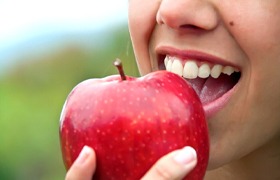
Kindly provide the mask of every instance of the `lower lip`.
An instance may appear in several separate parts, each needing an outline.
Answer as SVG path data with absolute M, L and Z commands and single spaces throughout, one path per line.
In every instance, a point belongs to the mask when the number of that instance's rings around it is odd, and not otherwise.
M 239 81 L 235 86 L 222 96 L 214 101 L 211 102 L 206 104 L 203 104 L 203 106 L 205 113 L 207 119 L 211 118 L 213 116 L 224 107 L 225 107 L 228 102 L 233 95 L 237 90 L 239 85 Z

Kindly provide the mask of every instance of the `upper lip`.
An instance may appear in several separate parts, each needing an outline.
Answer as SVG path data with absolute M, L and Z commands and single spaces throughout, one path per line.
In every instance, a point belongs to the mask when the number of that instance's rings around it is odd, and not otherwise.
M 205 62 L 213 64 L 218 64 L 226 66 L 230 66 L 240 69 L 240 67 L 236 64 L 233 63 L 228 60 L 218 57 L 214 55 L 197 50 L 188 49 L 186 50 L 179 49 L 169 46 L 160 46 L 155 49 L 156 53 L 157 53 L 158 65 L 162 64 L 166 55 L 175 56 L 182 59 L 194 60 L 198 61 Z

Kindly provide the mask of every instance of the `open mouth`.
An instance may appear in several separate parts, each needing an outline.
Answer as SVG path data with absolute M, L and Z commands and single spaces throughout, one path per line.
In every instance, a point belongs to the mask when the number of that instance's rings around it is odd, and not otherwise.
M 160 55 L 159 62 L 159 69 L 169 71 L 179 75 L 185 78 L 189 82 L 200 98 L 201 101 L 204 107 L 214 102 L 229 96 L 229 93 L 235 86 L 239 81 L 241 74 L 240 70 L 235 67 L 229 65 L 213 64 L 209 62 L 197 61 L 198 60 L 181 59 L 175 56 L 167 55 Z

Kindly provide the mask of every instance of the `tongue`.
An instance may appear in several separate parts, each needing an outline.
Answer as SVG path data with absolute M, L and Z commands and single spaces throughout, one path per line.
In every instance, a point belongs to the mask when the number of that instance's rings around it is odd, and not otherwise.
M 219 78 L 215 79 L 211 77 L 210 77 L 206 79 L 198 78 L 190 80 L 187 81 L 192 85 L 192 86 L 196 92 L 199 96 L 202 103 L 202 104 L 206 104 L 213 101 L 217 99 L 223 95 L 227 92 L 236 84 L 236 80 L 230 76 L 223 74 L 221 74 Z

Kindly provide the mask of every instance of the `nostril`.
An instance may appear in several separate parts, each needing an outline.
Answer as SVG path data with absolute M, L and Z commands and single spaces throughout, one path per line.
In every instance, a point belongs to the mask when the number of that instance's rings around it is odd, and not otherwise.
M 180 28 L 187 29 L 191 29 L 195 30 L 196 29 L 200 29 L 200 28 L 194 25 L 188 24 L 183 24 L 185 25 L 181 25 Z

